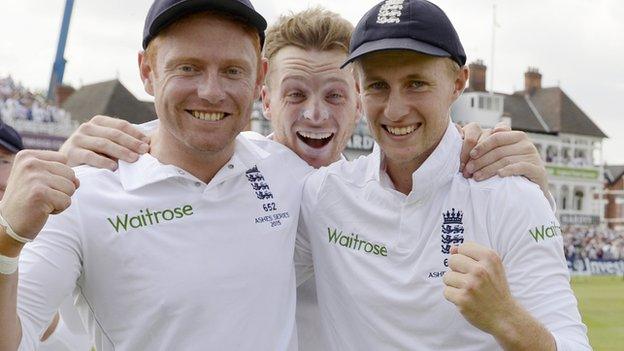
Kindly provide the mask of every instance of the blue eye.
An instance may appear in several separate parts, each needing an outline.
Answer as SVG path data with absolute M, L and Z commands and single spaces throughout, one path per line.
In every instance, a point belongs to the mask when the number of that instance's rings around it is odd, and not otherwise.
M 384 82 L 373 82 L 373 83 L 369 85 L 367 89 L 372 90 L 380 90 L 385 89 L 387 88 L 387 84 Z
M 291 92 L 290 92 L 285 95 L 285 99 L 290 102 L 298 102 L 304 100 L 306 96 L 305 95 L 305 94 L 300 91 L 293 91 Z
M 231 67 L 226 69 L 226 73 L 231 76 L 238 76 L 242 74 L 244 72 L 239 68 L 235 67 Z
M 191 73 L 195 71 L 195 68 L 193 66 L 187 65 L 181 65 L 183 66 L 179 66 L 178 69 L 179 70 L 185 73 Z

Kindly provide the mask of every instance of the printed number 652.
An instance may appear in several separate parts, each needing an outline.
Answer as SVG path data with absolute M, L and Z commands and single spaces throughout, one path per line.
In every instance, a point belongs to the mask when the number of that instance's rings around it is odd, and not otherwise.
M 275 203 L 265 203 L 267 204 L 263 204 L 263 209 L 267 212 L 273 211 L 277 210 L 276 205 Z

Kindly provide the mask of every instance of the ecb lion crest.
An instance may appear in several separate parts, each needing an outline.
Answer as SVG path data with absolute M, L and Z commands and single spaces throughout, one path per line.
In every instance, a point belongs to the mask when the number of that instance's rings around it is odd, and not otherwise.
M 246 171 L 246 176 L 252 187 L 255 192 L 256 197 L 261 200 L 272 199 L 273 195 L 270 190 L 269 186 L 266 182 L 264 177 L 258 169 L 256 165 L 250 169 Z
M 444 254 L 450 254 L 451 246 L 462 244 L 464 241 L 463 232 L 464 234 L 463 219 L 463 215 L 462 211 L 453 209 L 450 211 L 443 212 L 443 223 L 441 229 L 441 252 Z

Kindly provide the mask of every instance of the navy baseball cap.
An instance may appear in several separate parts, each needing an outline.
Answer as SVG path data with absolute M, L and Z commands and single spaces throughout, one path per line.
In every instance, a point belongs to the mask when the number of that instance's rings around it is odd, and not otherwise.
M 12 153 L 16 153 L 23 149 L 23 145 L 22 140 L 18 132 L 10 126 L 0 121 L 0 146 Z
M 213 10 L 233 15 L 239 17 L 258 30 L 260 37 L 261 47 L 264 43 L 265 36 L 264 32 L 267 26 L 267 22 L 259 13 L 255 11 L 253 6 L 249 0 L 155 0 L 149 10 L 146 18 L 143 35 L 143 49 L 146 49 L 149 43 L 165 28 L 174 22 L 188 15 L 200 12 Z
M 466 55 L 457 33 L 450 20 L 440 8 L 431 2 L 423 0 L 386 0 L 378 4 L 366 13 L 356 26 L 350 42 L 349 55 L 342 67 L 369 53 L 387 50 L 409 50 L 433 56 L 449 57 L 463 67 L 466 62 Z

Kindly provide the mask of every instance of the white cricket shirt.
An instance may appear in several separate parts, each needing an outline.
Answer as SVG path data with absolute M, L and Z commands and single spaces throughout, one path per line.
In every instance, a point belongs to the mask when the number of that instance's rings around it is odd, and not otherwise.
M 520 177 L 496 178 L 482 182 L 465 179 L 459 172 L 459 157 L 462 141 L 455 127 L 450 123 L 442 141 L 427 160 L 413 175 L 413 188 L 408 197 L 394 189 L 388 175 L 380 169 L 382 157 L 378 145 L 371 155 L 349 162 L 338 162 L 311 175 L 305 183 L 295 264 L 299 272 L 305 272 L 313 259 L 324 332 L 334 351 L 387 350 L 500 350 L 494 338 L 469 324 L 454 305 L 443 297 L 443 275 L 447 270 L 450 246 L 470 241 L 492 248 L 501 256 L 513 296 L 554 334 L 559 351 L 589 349 L 585 326 L 581 322 L 575 298 L 570 288 L 559 224 L 538 186 Z
M 38 351 L 91 351 L 92 347 L 91 339 L 85 328 L 70 295 L 61 304 L 59 312 L 60 317 L 59 322 L 54 331 L 47 340 L 39 345 Z
M 50 218 L 44 229 L 21 255 L 18 295 L 18 313 L 24 330 L 20 350 L 35 350 L 41 334 L 65 297 L 73 292 L 79 309 L 99 351 L 112 350 L 296 350 L 295 307 L 295 273 L 292 262 L 303 180 L 311 169 L 290 150 L 255 133 L 244 133 L 237 137 L 234 156 L 207 185 L 176 166 L 162 164 L 150 155 L 144 155 L 134 164 L 121 162 L 116 172 L 83 166 L 75 169 L 81 185 L 72 199 L 72 205 L 64 212 Z

